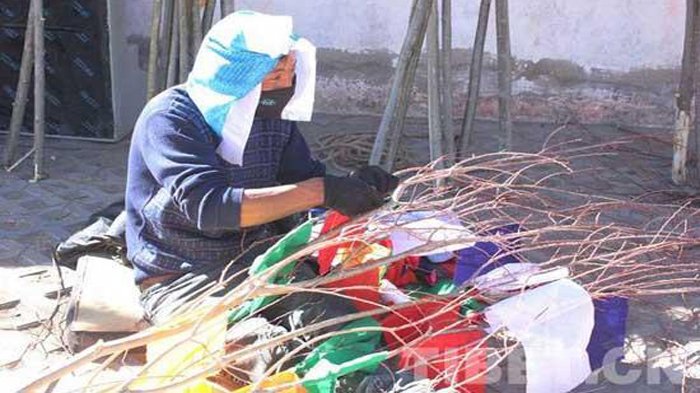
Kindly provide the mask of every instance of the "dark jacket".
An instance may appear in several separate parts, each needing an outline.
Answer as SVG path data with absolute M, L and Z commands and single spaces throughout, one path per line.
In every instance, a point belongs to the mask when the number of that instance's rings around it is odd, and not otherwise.
M 270 235 L 265 226 L 240 230 L 240 209 L 244 189 L 289 184 L 326 174 L 324 165 L 312 158 L 308 147 L 293 121 L 255 119 L 245 150 L 242 166 L 233 165 L 223 160 L 215 151 L 221 138 L 212 131 L 195 105 L 182 87 L 175 87 L 165 91 L 150 101 L 141 113 L 133 133 L 129 157 L 126 197 L 127 224 L 126 233 L 128 258 L 136 267 L 136 281 L 140 282 L 147 278 L 191 271 L 196 265 L 228 263 L 253 242 Z

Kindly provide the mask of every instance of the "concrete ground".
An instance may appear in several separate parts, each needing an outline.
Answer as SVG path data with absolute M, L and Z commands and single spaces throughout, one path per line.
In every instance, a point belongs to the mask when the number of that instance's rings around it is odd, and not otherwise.
M 106 144 L 52 139 L 47 142 L 47 167 L 50 177 L 38 183 L 30 183 L 31 167 L 27 162 L 11 174 L 0 172 L 0 334 L 0 380 L 20 384 L 48 365 L 67 356 L 59 339 L 62 300 L 57 301 L 46 294 L 59 288 L 50 258 L 53 246 L 87 223 L 92 215 L 122 199 L 126 172 L 128 141 Z M 691 377 L 700 378 L 700 370 L 688 363 L 682 353 L 669 354 L 656 347 L 652 338 L 669 333 L 689 352 L 700 352 L 700 299 L 693 297 L 680 298 L 666 297 L 635 303 L 630 314 L 628 333 L 629 342 L 624 361 L 616 370 L 605 370 L 577 390 L 583 392 L 700 392 Z M 676 188 L 670 181 L 671 140 L 670 133 L 646 129 L 623 129 L 612 126 L 571 126 L 559 130 L 553 141 L 580 139 L 585 144 L 602 144 L 600 150 L 610 154 L 592 156 L 586 159 L 586 166 L 597 169 L 567 181 L 566 186 L 581 192 L 627 199 L 643 197 L 656 201 L 673 202 L 692 194 L 692 190 Z M 333 116 L 320 114 L 313 123 L 301 125 L 312 146 L 316 146 L 315 141 L 327 134 L 373 133 L 379 125 L 379 117 L 355 116 Z M 515 129 L 515 149 L 525 151 L 538 151 L 556 126 L 551 124 L 517 123 Z M 407 145 L 413 157 L 424 160 L 427 150 L 426 121 L 412 118 L 407 125 Z M 492 122 L 479 122 L 474 144 L 480 152 L 494 151 L 498 145 L 498 126 Z M 654 219 L 637 211 L 618 217 L 633 225 L 644 226 Z M 523 385 L 511 380 L 516 386 L 509 386 L 502 380 L 492 386 L 492 391 L 524 391 Z M 630 142 L 620 147 L 611 143 L 622 138 Z M 22 139 L 22 148 L 29 149 L 30 140 Z M 71 271 L 65 271 L 66 279 L 70 286 Z M 53 324 L 48 320 L 56 312 Z

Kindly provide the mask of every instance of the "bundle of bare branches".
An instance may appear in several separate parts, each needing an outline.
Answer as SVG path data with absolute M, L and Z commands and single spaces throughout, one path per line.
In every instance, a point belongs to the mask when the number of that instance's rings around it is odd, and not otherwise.
M 192 360 L 175 375 L 154 374 L 154 370 L 167 370 L 168 353 L 214 334 L 228 314 L 250 300 L 271 296 L 283 296 L 301 292 L 346 295 L 325 285 L 337 280 L 367 273 L 378 267 L 387 266 L 410 255 L 423 255 L 450 245 L 477 242 L 493 242 L 507 249 L 515 242 L 519 246 L 511 251 L 522 261 L 537 264 L 544 270 L 565 267 L 570 273 L 569 277 L 586 289 L 594 299 L 616 296 L 637 299 L 667 294 L 685 295 L 700 291 L 700 266 L 693 259 L 698 241 L 692 232 L 699 210 L 687 206 L 644 204 L 582 194 L 567 188 L 560 179 L 576 175 L 570 164 L 578 158 L 595 153 L 595 148 L 569 148 L 564 145 L 537 153 L 496 153 L 469 158 L 443 170 L 434 164 L 398 172 L 404 180 L 389 202 L 381 209 L 356 219 L 316 238 L 261 274 L 249 277 L 235 289 L 213 301 L 210 295 L 226 285 L 222 281 L 194 298 L 167 322 L 120 340 L 98 344 L 50 371 L 26 387 L 33 391 L 100 359 L 103 366 L 94 371 L 94 378 L 112 361 L 131 349 L 168 339 L 175 339 L 159 356 L 153 357 L 130 378 L 112 383 L 88 385 L 84 391 L 124 391 L 157 392 L 189 386 L 195 381 L 234 369 L 261 351 L 295 340 L 302 336 L 370 316 L 380 317 L 428 300 L 417 298 L 408 303 L 395 305 L 377 304 L 375 309 L 320 322 L 239 348 L 207 347 L 207 355 Z M 401 216 L 417 211 L 429 211 L 438 214 L 448 213 L 457 217 L 465 229 L 463 235 L 446 240 L 427 242 L 416 248 L 351 267 L 337 266 L 327 275 L 285 285 L 274 284 L 270 279 L 288 266 L 331 246 L 343 244 L 374 244 L 386 237 L 393 227 L 401 225 Z M 474 298 L 488 305 L 498 302 L 501 296 L 477 291 L 469 280 L 455 292 L 441 297 L 445 311 Z M 483 344 L 489 341 L 489 367 L 497 367 L 518 344 L 512 340 L 493 340 L 495 332 L 484 335 Z M 620 211 L 644 211 L 655 218 L 643 229 L 618 220 Z M 267 376 L 282 371 L 282 365 L 297 353 L 291 353 L 265 370 Z M 320 334 L 306 344 L 311 347 L 341 332 Z M 517 233 L 501 234 L 496 229 L 516 223 L 520 229 Z M 467 328 L 484 331 L 486 326 L 476 318 Z M 487 369 L 460 383 L 469 383 L 487 373 Z M 442 327 L 444 331 L 466 327 L 461 323 Z M 459 362 L 469 358 L 469 353 L 460 352 L 455 360 Z M 400 349 L 389 350 L 388 357 L 398 356 Z M 406 321 L 406 326 L 417 326 L 421 321 Z M 380 328 L 391 334 L 401 328 Z M 436 335 L 440 331 L 427 331 L 424 335 Z
M 361 133 L 335 133 L 322 135 L 315 138 L 311 147 L 318 154 L 320 159 L 325 163 L 331 163 L 336 167 L 348 171 L 352 168 L 356 168 L 361 167 L 368 162 L 372 149 L 374 140 L 376 133 L 372 132 L 363 132 Z M 399 169 L 403 169 L 415 166 L 419 161 L 416 157 L 405 153 L 397 157 L 395 167 Z

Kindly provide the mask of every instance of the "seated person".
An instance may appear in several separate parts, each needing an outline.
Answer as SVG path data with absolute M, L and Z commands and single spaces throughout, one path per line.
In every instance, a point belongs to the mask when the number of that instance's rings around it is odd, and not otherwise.
M 146 105 L 136 123 L 130 147 L 126 196 L 128 258 L 135 268 L 136 281 L 142 290 L 142 303 L 151 322 L 162 320 L 204 287 L 217 281 L 229 262 L 236 260 L 226 272 L 233 274 L 250 266 L 254 258 L 266 250 L 270 243 L 261 241 L 275 235 L 271 223 L 321 205 L 351 216 L 367 212 L 378 207 L 397 184 L 397 179 L 377 167 L 367 167 L 343 177 L 328 175 L 323 164 L 313 159 L 295 121 L 310 121 L 315 85 L 315 47 L 291 33 L 291 18 L 241 11 L 230 15 L 216 24 L 204 39 L 187 82 L 164 91 Z M 342 306 L 336 308 L 336 313 L 347 312 Z

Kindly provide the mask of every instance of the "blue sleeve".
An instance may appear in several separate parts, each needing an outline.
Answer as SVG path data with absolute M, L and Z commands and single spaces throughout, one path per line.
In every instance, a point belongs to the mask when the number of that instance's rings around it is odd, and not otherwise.
M 325 165 L 319 161 L 313 158 L 310 150 L 305 140 L 299 131 L 297 125 L 293 124 L 289 140 L 282 154 L 278 176 L 278 181 L 282 184 L 291 184 L 316 177 L 321 177 L 325 175 L 326 171 Z
M 202 135 L 203 130 L 198 130 L 176 114 L 164 111 L 155 113 L 148 119 L 141 140 L 143 144 L 142 151 L 146 167 L 152 175 L 169 193 L 181 212 L 201 230 L 238 230 L 240 226 L 240 212 L 244 189 L 232 187 L 222 162 L 217 156 L 215 144 Z

